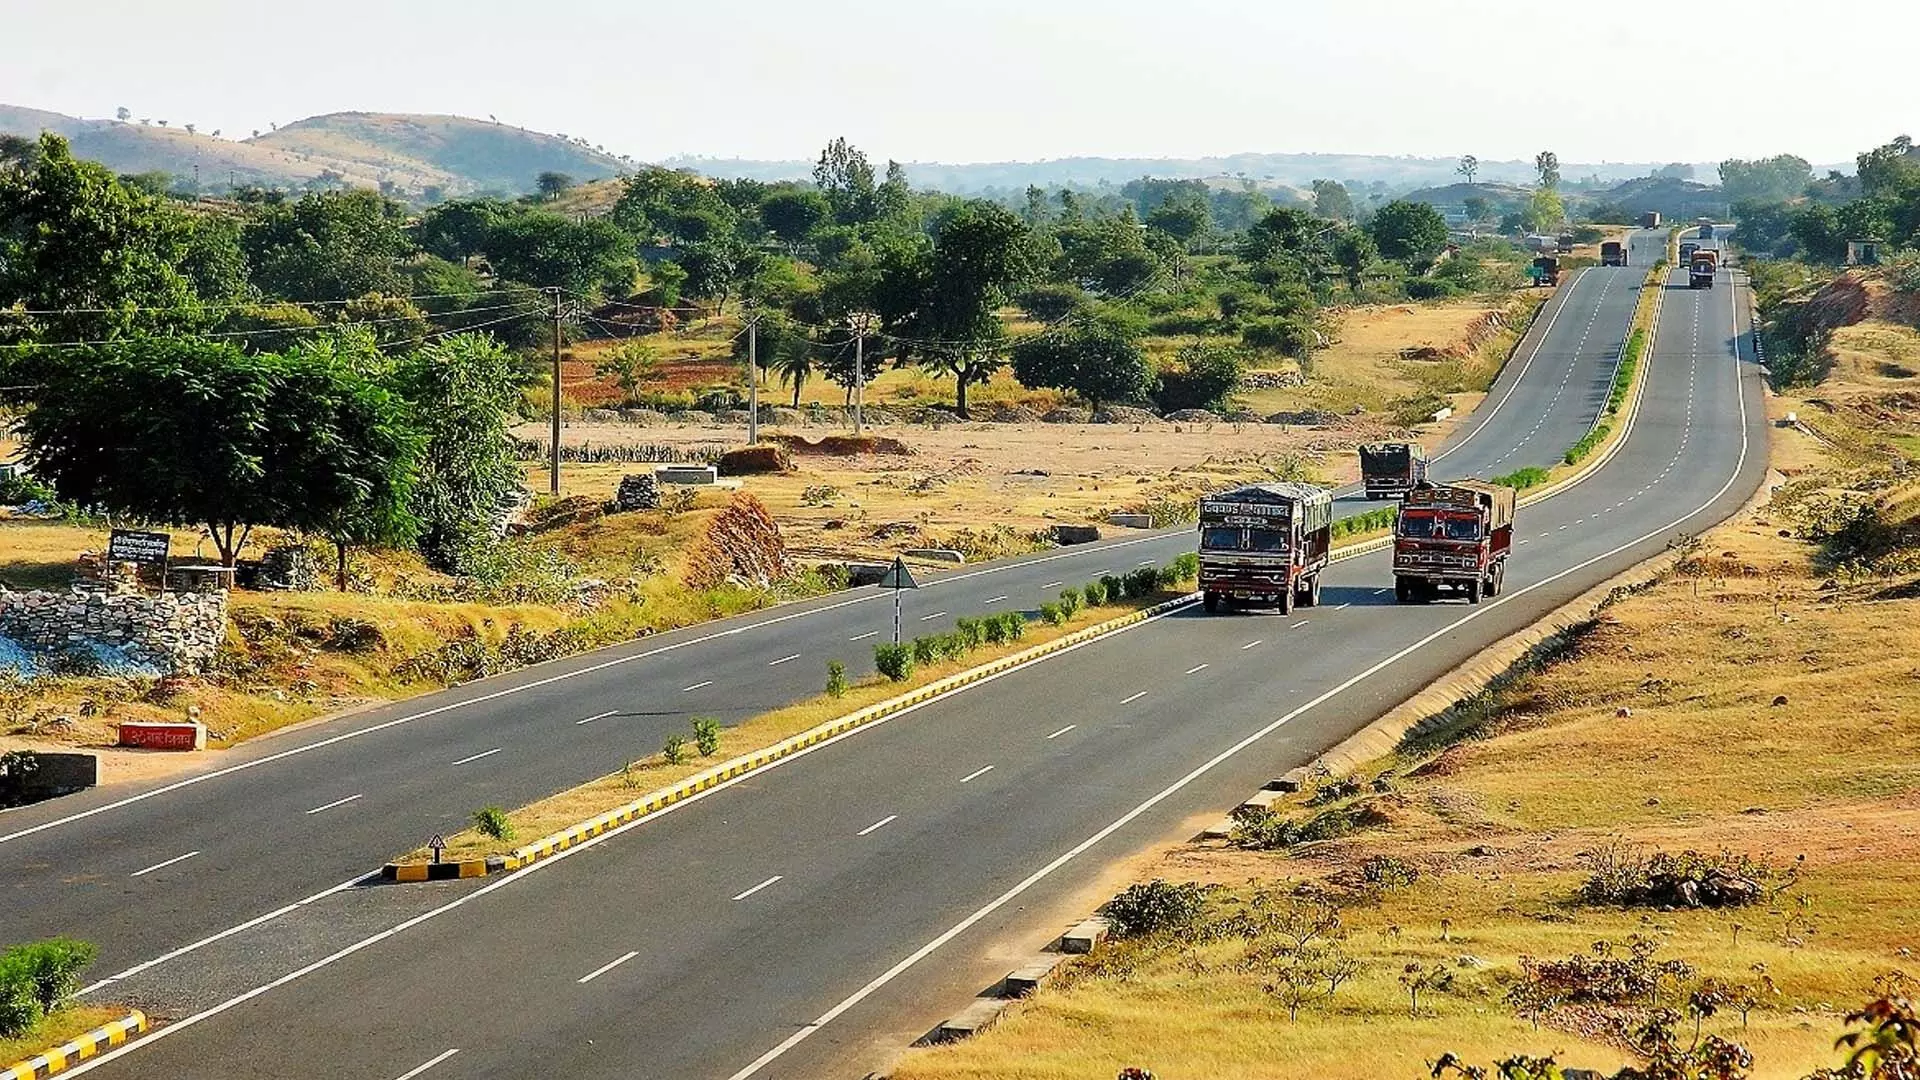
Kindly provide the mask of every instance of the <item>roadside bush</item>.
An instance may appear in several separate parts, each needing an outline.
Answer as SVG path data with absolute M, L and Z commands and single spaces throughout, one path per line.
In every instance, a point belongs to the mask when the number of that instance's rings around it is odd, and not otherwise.
M 909 645 L 914 663 L 919 666 L 931 666 L 948 658 L 948 652 L 944 635 L 923 635 L 912 640 Z
M 717 719 L 706 717 L 696 717 L 691 721 L 697 752 L 703 757 L 711 757 L 719 751 L 721 740 L 721 725 Z
M 0 1038 L 18 1038 L 32 1030 L 42 1019 L 43 1011 L 33 991 L 30 981 L 23 978 L 10 978 L 8 972 L 0 969 Z
M 1392 507 L 1385 507 L 1357 515 L 1353 515 L 1336 520 L 1333 524 L 1331 534 L 1334 539 L 1338 539 L 1361 534 L 1391 527 L 1394 521 L 1396 509 Z
M 668 765 L 678 765 L 684 763 L 687 758 L 686 741 L 684 737 L 676 734 L 667 737 L 662 747 L 662 756 Z
M 839 698 L 844 696 L 848 688 L 848 682 L 844 663 L 838 660 L 830 660 L 827 665 L 827 674 L 825 690 L 830 697 Z
M 1177 933 L 1194 928 L 1206 910 L 1207 891 L 1196 883 L 1171 883 L 1159 878 L 1149 882 L 1131 885 L 1100 908 L 1100 913 L 1108 919 L 1116 935 L 1125 939 L 1165 933 Z
M 1236 809 L 1231 816 L 1233 824 L 1231 841 L 1238 846 L 1254 850 L 1278 850 L 1306 843 L 1340 838 L 1381 823 L 1385 816 L 1365 802 L 1357 805 L 1328 809 L 1302 821 L 1264 808 Z
M 1496 485 L 1507 486 L 1519 491 L 1524 490 L 1546 483 L 1550 476 L 1546 469 L 1535 466 L 1527 466 L 1493 478 L 1491 482 Z
M 984 620 L 980 618 L 964 617 L 956 619 L 954 633 L 966 651 L 972 651 L 987 642 Z
M 1418 868 L 1403 860 L 1383 854 L 1375 854 L 1364 860 L 1359 869 L 1361 880 L 1368 885 L 1384 890 L 1408 887 L 1416 883 L 1420 876 Z
M 1080 590 L 1068 588 L 1060 592 L 1060 606 L 1069 619 L 1075 616 L 1082 610 L 1084 600 Z
M 1591 454 L 1611 432 L 1611 423 L 1603 419 L 1599 424 L 1566 451 L 1562 458 L 1566 465 L 1575 465 Z
M 1117 603 L 1127 596 L 1124 580 L 1117 576 L 1109 574 L 1101 577 L 1098 582 L 1105 588 L 1107 601 Z
M 482 834 L 494 840 L 504 842 L 514 839 L 515 831 L 505 810 L 497 806 L 487 806 L 473 813 L 471 820 L 473 827 Z
M 1197 581 L 1199 572 L 1199 555 L 1194 552 L 1187 552 L 1178 556 L 1161 571 L 1160 584 L 1168 586 L 1187 581 Z
M 1748 855 L 1724 849 L 1716 853 L 1649 851 L 1630 845 L 1612 844 L 1584 856 L 1591 869 L 1581 889 L 1581 898 L 1588 903 L 1632 907 L 1679 908 L 1713 908 L 1743 906 L 1769 900 L 1794 884 L 1798 877 Z
M 80 986 L 80 975 L 97 958 L 97 946 L 62 936 L 43 941 L 16 946 L 0 955 L 0 1004 L 18 992 L 8 988 L 24 988 L 40 1014 L 50 1013 L 66 1005 Z M 26 1026 L 30 1027 L 39 1019 L 36 1015 Z
M 1051 626 L 1060 626 L 1068 621 L 1068 616 L 1059 604 L 1051 603 L 1042 603 L 1039 608 L 1041 619 Z
M 910 677 L 916 663 L 911 645 L 887 643 L 881 643 L 874 647 L 875 668 L 883 675 L 894 682 L 904 681 Z
M 1161 582 L 1160 568 L 1148 566 L 1138 568 L 1127 573 L 1124 578 L 1124 588 L 1126 597 L 1134 599 L 1143 598 L 1151 595 L 1158 590 Z
M 1083 587 L 1082 594 L 1084 602 L 1088 607 L 1095 607 L 1103 605 L 1108 602 L 1108 595 L 1106 586 L 1104 581 L 1094 581 L 1088 583 Z

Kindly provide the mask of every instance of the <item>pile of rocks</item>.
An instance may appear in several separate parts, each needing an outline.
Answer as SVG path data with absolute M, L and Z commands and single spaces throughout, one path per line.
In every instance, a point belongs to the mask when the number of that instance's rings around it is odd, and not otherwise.
M 1281 371 L 1251 371 L 1246 373 L 1242 381 L 1242 388 L 1250 390 L 1259 389 L 1289 389 L 1304 385 L 1305 381 L 1304 377 L 1298 370 L 1285 370 Z
M 658 509 L 660 505 L 660 491 L 658 481 L 652 473 L 623 475 L 610 508 L 613 512 L 621 512 Z
M 1117 424 L 1144 424 L 1160 422 L 1160 417 L 1149 410 L 1130 406 L 1112 405 L 1103 408 L 1092 415 L 1091 419 L 1094 423 Z
M 13 640 L 31 652 L 47 656 L 96 651 L 103 647 L 136 664 L 169 673 L 200 671 L 217 652 L 225 640 L 228 596 L 224 591 L 200 593 L 165 592 L 157 595 L 117 594 L 77 589 L 64 593 L 44 591 L 16 592 L 0 589 L 0 636 Z
M 1209 410 L 1193 408 L 1194 409 L 1183 409 L 1168 413 L 1164 418 L 1169 421 L 1185 423 L 1209 423 L 1216 422 L 1221 418 Z

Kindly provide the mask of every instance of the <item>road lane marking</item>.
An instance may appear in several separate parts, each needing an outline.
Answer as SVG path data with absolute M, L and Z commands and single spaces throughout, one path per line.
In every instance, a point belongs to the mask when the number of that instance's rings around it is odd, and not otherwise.
M 929 621 L 933 619 L 939 618 L 949 613 L 943 610 L 919 617 L 919 621 Z
M 855 642 L 878 636 L 879 632 L 876 630 L 853 636 L 848 639 L 849 642 Z
M 747 1080 L 968 930 L 1008 904 L 1094 846 L 1302 714 L 1335 697 L 1462 626 L 1510 602 L 1666 533 L 1709 509 L 1737 483 L 1750 451 L 1746 397 L 1736 366 L 1735 389 L 1740 408 L 1741 449 L 1733 470 L 1718 491 L 1675 519 L 1632 540 L 1479 607 L 1365 669 L 1241 739 L 1062 854 L 917 949 L 734 1074 L 728 1080 Z M 160 1033 L 179 1029 L 181 1021 L 160 1029 Z M 133 1046 L 151 1043 L 151 1035 Z
M 395 1080 L 411 1080 L 458 1053 L 458 1048 L 451 1048 L 400 1076 Z
M 1189 675 L 1194 674 L 1210 666 L 1208 663 L 1201 663 L 1187 670 L 1182 674 Z
M 618 710 L 610 710 L 574 721 L 575 726 L 585 725 L 617 714 Z
M 1351 602 L 1344 603 L 1332 609 L 1334 611 L 1344 610 L 1352 606 Z
M 1008 597 L 1004 594 L 987 599 L 983 602 L 986 604 L 991 604 L 1005 601 Z
M 454 766 L 459 766 L 502 752 L 503 747 L 497 747 L 492 749 L 457 760 L 450 764 Z
M 312 815 L 341 806 L 361 798 L 363 794 L 355 794 L 305 811 L 305 815 Z
M 1154 565 L 1154 560 L 1148 559 L 1150 560 L 1142 560 L 1136 565 L 1141 566 L 1147 566 Z
M 1044 584 L 1039 588 L 1048 589 L 1059 587 L 1065 583 L 1062 581 L 1054 581 L 1049 583 Z
M 799 658 L 801 654 L 792 654 L 769 662 L 767 666 L 777 666 Z
M 732 901 L 741 901 L 782 880 L 783 875 L 775 875 L 762 882 L 732 897 Z
M 867 836 L 897 819 L 897 815 L 889 815 L 859 831 L 856 836 L 862 837 Z
M 577 984 L 585 984 L 629 961 L 638 955 L 637 951 L 630 951 L 616 959 L 591 972 L 577 980 Z
M 196 850 L 153 865 L 133 873 L 131 877 L 138 877 L 197 856 L 200 852 Z
M 1146 696 L 1147 691 L 1140 691 L 1124 699 L 1119 703 L 1122 705 L 1129 704 Z
M 1077 724 L 1070 724 L 1046 736 L 1046 739 L 1052 740 L 1073 730 L 1077 727 Z
M 713 680 L 707 680 L 683 688 L 681 692 L 691 692 L 713 684 Z
M 1308 620 L 1301 620 L 1291 625 L 1289 629 L 1296 629 L 1304 626 L 1308 624 Z
M 994 765 L 987 765 L 964 777 L 959 782 L 964 784 L 983 775 L 988 772 L 993 770 Z
M 1263 639 L 1256 639 L 1251 641 L 1250 641 L 1240 647 L 1242 651 L 1248 650 L 1263 644 Z

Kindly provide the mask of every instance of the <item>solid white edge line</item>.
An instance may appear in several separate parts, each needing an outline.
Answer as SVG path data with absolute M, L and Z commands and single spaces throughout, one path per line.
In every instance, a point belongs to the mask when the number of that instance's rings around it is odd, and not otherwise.
M 870 825 L 856 833 L 856 837 L 864 837 L 874 832 L 897 819 L 898 815 L 889 815 Z
M 399 1076 L 396 1080 L 411 1080 L 458 1053 L 458 1048 L 450 1048 L 426 1062 Z
M 508 885 L 673 812 L 680 811 L 772 769 L 792 763 L 846 739 L 867 732 L 950 697 L 1122 633 L 1142 627 L 1185 609 L 1177 607 L 1095 638 L 1037 657 L 934 698 L 920 702 L 805 748 L 754 771 L 745 773 L 563 850 L 523 868 L 494 878 L 486 885 L 343 948 L 327 956 L 195 1014 L 167 1023 L 150 1035 L 70 1069 L 68 1075 L 78 1075 L 229 1010 L 285 984 L 322 969 L 375 944 Z M 300 902 L 302 906 L 379 876 L 376 870 L 341 883 Z M 144 969 L 245 928 L 241 926 L 229 930 L 140 966 Z
M 1517 389 L 1549 337 L 1554 326 L 1591 268 L 1585 266 L 1568 287 L 1567 295 L 1552 314 L 1518 373 L 1492 409 L 1482 414 L 1476 410 L 1477 422 L 1460 440 L 1434 456 L 1429 463 L 1442 460 L 1469 442 L 1487 426 Z M 1552 303 L 1551 296 L 1546 303 Z
M 577 985 L 583 985 L 588 983 L 638 956 L 637 950 L 628 952 L 614 960 L 591 972 L 577 980 Z
M 775 875 L 731 898 L 735 902 L 741 901 L 778 882 L 783 879 L 783 875 Z
M 965 931 L 1015 899 L 1042 880 L 1107 837 L 1287 723 L 1463 625 L 1511 601 L 1660 536 L 1710 508 L 1738 481 L 1749 452 L 1748 413 L 1738 363 L 1733 368 L 1741 418 L 1741 450 L 1730 476 L 1714 494 L 1675 520 L 1542 580 L 1475 609 L 1301 705 L 1221 752 L 1044 866 L 909 955 L 733 1075 L 728 1080 L 746 1080 Z
M 161 862 L 132 873 L 130 877 L 139 877 L 158 870 L 181 862 L 196 856 L 201 852 L 196 850 Z

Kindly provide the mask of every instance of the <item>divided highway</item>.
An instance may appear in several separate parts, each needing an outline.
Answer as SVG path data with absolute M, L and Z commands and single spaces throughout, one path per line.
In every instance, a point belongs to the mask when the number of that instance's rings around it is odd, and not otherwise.
M 924 1028 L 984 982 L 980 935 L 1031 933 L 1034 913 L 1062 903 L 1105 861 L 1168 833 L 1344 735 L 1469 653 L 1665 541 L 1726 513 L 1757 481 L 1760 454 L 1739 452 L 1759 413 L 1736 379 L 1729 289 L 1671 292 L 1642 416 L 1621 455 L 1582 486 L 1523 513 L 1508 595 L 1489 605 L 1393 608 L 1384 556 L 1350 560 L 1329 571 L 1323 607 L 1291 618 L 1175 616 L 1005 677 L 806 756 L 611 840 L 525 874 L 423 894 L 461 905 L 189 1027 L 143 1052 L 139 1068 L 195 1073 L 193 1055 L 247 1059 L 252 1075 L 395 1075 L 450 1047 L 446 1075 L 622 1075 L 638 1061 L 667 1076 L 728 1075 L 798 1032 L 821 1032 L 794 1045 L 766 1075 L 814 1075 L 862 1058 L 865 1037 Z M 103 941 L 109 971 L 271 913 L 354 876 L 484 802 L 520 802 L 603 772 L 696 712 L 733 719 L 814 691 L 827 658 L 859 659 L 890 622 L 890 606 L 871 593 L 844 595 L 610 650 L 259 743 L 221 772 L 128 802 L 100 794 L 0 816 L 0 921 L 14 938 L 66 931 Z M 1606 395 L 1639 282 L 1664 237 L 1644 234 L 1626 270 L 1591 270 L 1564 288 L 1437 473 L 1482 475 L 1551 462 L 1590 425 Z M 1190 549 L 1186 530 L 949 574 L 909 598 L 908 625 L 928 629 L 998 605 L 1030 607 L 1061 586 Z M 957 934 L 938 968 L 910 966 L 825 1027 L 802 1026 L 1080 844 L 1093 838 L 1085 864 L 1071 858 Z M 1325 695 L 1245 753 L 1219 756 L 1299 706 Z M 271 1047 L 247 1041 L 261 1024 L 278 1034 Z M 1677 324 L 1689 302 L 1704 321 Z

